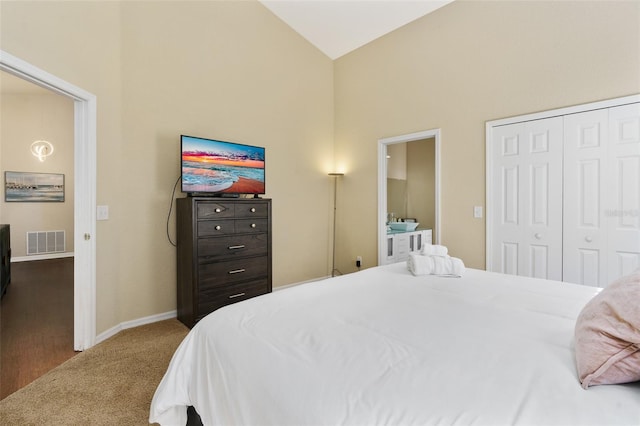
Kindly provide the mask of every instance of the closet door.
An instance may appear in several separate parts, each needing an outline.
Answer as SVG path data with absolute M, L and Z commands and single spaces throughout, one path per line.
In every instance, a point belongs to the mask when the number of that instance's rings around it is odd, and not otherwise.
M 623 106 L 569 115 L 565 119 L 564 192 L 563 273 L 564 281 L 600 287 L 604 287 L 617 278 L 630 273 L 640 265 L 640 104 Z
M 609 239 L 608 243 L 607 258 L 608 283 L 619 277 L 629 274 L 640 266 L 640 104 L 627 105 L 609 109 L 609 151 L 608 155 L 609 181 L 607 188 L 607 208 L 605 212 L 605 217 Z
M 603 286 L 607 279 L 606 267 L 607 231 L 604 219 L 604 199 L 607 193 L 607 182 L 606 159 L 608 136 L 608 110 L 602 109 L 577 114 L 567 115 L 564 120 L 564 170 L 563 255 L 563 281 L 593 286 Z
M 493 207 L 496 212 L 493 216 L 492 261 L 491 270 L 504 273 L 560 280 L 562 276 L 562 153 L 563 124 L 561 117 L 552 118 L 496 127 L 493 132 L 492 161 Z

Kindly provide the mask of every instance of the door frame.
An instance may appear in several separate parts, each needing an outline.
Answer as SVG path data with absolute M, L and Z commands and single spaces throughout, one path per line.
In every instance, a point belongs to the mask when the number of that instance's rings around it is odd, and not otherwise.
M 387 146 L 392 144 L 403 143 L 432 138 L 434 139 L 435 153 L 435 226 L 436 241 L 433 244 L 440 244 L 441 238 L 441 200 L 440 159 L 441 131 L 439 128 L 414 133 L 380 139 L 378 141 L 378 265 L 384 264 L 387 250 L 386 247 L 387 241 L 386 236 L 387 204 Z
M 493 257 L 492 253 L 493 245 L 493 227 L 492 225 L 495 213 L 493 210 L 493 205 L 494 195 L 492 190 L 493 186 L 492 176 L 493 174 L 493 129 L 501 126 L 554 117 L 625 105 L 640 102 L 640 94 L 599 101 L 535 113 L 494 120 L 486 122 L 485 127 L 485 228 L 486 241 L 485 250 L 485 268 L 488 272 L 492 270 Z
M 96 244 L 95 240 L 96 230 L 96 161 L 97 127 L 97 100 L 95 95 L 71 84 L 31 64 L 0 49 L 0 69 L 18 77 L 71 99 L 74 101 L 74 307 L 74 350 L 81 351 L 89 348 L 95 344 L 96 332 Z

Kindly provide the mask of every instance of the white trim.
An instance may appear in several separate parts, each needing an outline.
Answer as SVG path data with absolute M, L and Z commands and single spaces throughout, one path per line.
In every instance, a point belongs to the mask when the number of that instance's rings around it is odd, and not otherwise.
M 435 146 L 435 228 L 436 240 L 433 244 L 438 244 L 442 241 L 441 226 L 441 172 L 440 168 L 441 136 L 441 129 L 432 129 L 424 131 L 403 135 L 380 139 L 378 141 L 378 251 L 378 265 L 384 264 L 386 249 L 386 212 L 387 208 L 386 204 L 387 196 L 386 165 L 387 145 L 414 141 L 431 138 L 434 138 Z
M 492 246 L 493 198 L 492 189 L 493 187 L 491 179 L 493 166 L 492 160 L 493 152 L 492 148 L 493 132 L 492 128 L 511 124 L 579 113 L 594 110 L 620 106 L 640 102 L 640 94 L 627 96 L 589 103 L 529 114 L 490 121 L 486 122 L 485 129 L 485 192 L 486 196 L 485 205 L 485 237 L 486 241 L 485 248 L 485 269 L 490 271 L 492 263 Z
M 578 105 L 540 112 L 511 117 L 489 121 L 486 124 L 486 129 L 511 124 L 522 122 L 548 118 L 584 112 L 593 110 L 602 109 L 640 102 L 640 94 L 633 95 Z
M 0 49 L 0 69 L 28 81 L 74 100 L 74 245 L 75 249 L 74 274 L 74 350 L 81 351 L 94 345 L 96 331 L 96 255 L 96 246 L 95 242 L 96 228 L 95 208 L 96 202 L 96 143 L 97 101 L 96 96 L 18 58 Z
M 46 260 L 53 259 L 74 257 L 74 252 L 65 252 L 61 253 L 56 253 L 36 255 L 13 257 L 11 259 L 11 263 L 25 262 L 29 261 Z
M 95 340 L 95 344 L 98 344 L 111 337 L 123 330 L 132 328 L 157 322 L 170 319 L 177 317 L 177 311 L 173 310 L 165 313 L 153 315 L 133 320 L 123 322 L 99 334 Z

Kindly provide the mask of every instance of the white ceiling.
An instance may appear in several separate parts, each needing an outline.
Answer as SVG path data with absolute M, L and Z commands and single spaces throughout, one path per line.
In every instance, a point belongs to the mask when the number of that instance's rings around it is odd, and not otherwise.
M 453 1 L 454 0 L 260 0 L 260 2 L 297 32 L 332 59 L 338 58 L 378 38 Z

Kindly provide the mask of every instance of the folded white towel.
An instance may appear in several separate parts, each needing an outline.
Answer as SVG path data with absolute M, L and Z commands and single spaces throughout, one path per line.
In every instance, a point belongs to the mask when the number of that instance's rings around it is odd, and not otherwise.
M 414 254 L 410 254 L 406 264 L 408 269 L 414 276 L 425 275 L 436 275 L 461 277 L 465 271 L 465 266 L 461 259 L 448 256 L 426 256 Z
M 446 246 L 426 244 L 422 246 L 421 254 L 426 256 L 431 255 L 441 256 L 445 256 L 448 254 L 448 250 Z

